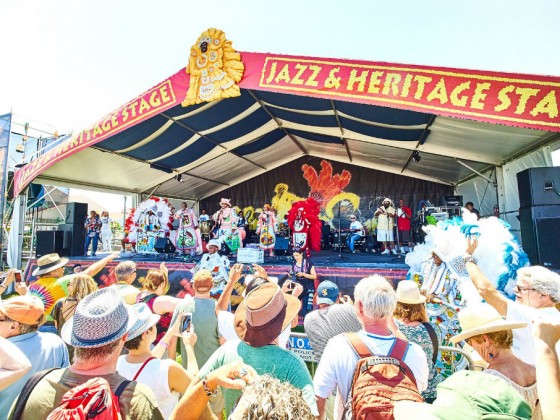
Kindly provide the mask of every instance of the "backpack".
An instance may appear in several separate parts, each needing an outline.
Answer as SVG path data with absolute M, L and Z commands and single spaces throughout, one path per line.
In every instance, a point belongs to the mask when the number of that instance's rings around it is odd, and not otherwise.
M 87 419 L 106 420 L 121 419 L 118 399 L 124 390 L 131 381 L 126 380 L 121 383 L 113 394 L 107 381 L 103 378 L 96 377 L 89 380 L 85 383 L 75 387 L 66 392 L 63 396 L 59 406 L 52 411 L 47 418 L 50 420 L 70 420 Z M 13 413 L 9 420 L 19 420 L 21 419 L 28 400 L 33 390 L 38 383 L 50 373 L 58 369 L 54 368 L 38 372 L 31 376 L 24 386 L 15 404 Z
M 397 338 L 388 356 L 374 356 L 356 333 L 344 333 L 346 338 L 355 351 L 359 358 L 354 374 L 345 410 L 345 420 L 353 420 L 393 419 L 394 402 L 404 400 L 419 402 L 425 402 L 417 388 L 416 381 L 412 373 L 403 360 L 408 348 L 408 342 Z
M 113 394 L 107 381 L 103 378 L 95 377 L 83 384 L 75 387 L 66 392 L 62 398 L 59 406 L 48 415 L 47 420 L 83 420 L 87 419 L 106 420 L 121 419 L 119 404 L 118 399 L 120 395 L 131 381 L 123 381 Z

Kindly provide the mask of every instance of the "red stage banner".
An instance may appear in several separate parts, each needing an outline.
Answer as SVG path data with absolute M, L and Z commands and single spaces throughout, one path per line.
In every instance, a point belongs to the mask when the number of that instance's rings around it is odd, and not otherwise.
M 245 52 L 240 55 L 245 68 L 243 77 L 239 84 L 240 88 L 357 102 L 512 126 L 556 132 L 560 132 L 559 106 L 560 94 L 560 77 L 539 76 L 385 63 L 289 56 Z M 15 194 L 19 194 L 35 177 L 57 162 L 153 116 L 181 103 L 186 99 L 190 79 L 184 69 L 105 117 L 91 128 L 78 134 L 17 171 L 14 177 Z

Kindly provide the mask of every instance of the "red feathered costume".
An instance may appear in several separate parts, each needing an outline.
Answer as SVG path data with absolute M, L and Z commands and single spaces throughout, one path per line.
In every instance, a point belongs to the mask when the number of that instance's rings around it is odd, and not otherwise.
M 314 199 L 310 197 L 303 201 L 294 202 L 288 213 L 288 224 L 292 232 L 292 243 L 293 249 L 299 249 L 308 256 L 310 255 L 310 249 L 316 251 L 320 251 L 321 247 L 321 230 L 322 224 L 319 218 L 320 208 L 320 204 Z

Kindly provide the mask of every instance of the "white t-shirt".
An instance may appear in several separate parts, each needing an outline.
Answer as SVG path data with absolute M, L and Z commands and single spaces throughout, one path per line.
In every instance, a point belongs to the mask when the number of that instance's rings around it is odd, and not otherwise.
M 527 327 L 523 328 L 513 329 L 513 343 L 512 350 L 515 356 L 529 364 L 535 366 L 535 355 L 534 340 L 532 332 L 532 321 L 542 315 L 546 317 L 551 317 L 560 320 L 560 311 L 552 307 L 538 309 L 524 305 L 514 301 L 508 301 L 506 321 L 519 322 L 528 322 Z
M 226 341 L 230 340 L 239 339 L 235 330 L 234 323 L 234 314 L 227 311 L 220 311 L 218 314 L 218 327 L 219 333 Z M 292 330 L 289 325 L 280 335 L 278 339 L 278 346 L 286 350 L 289 339 Z
M 147 385 L 153 391 L 164 418 L 169 418 L 179 399 L 179 393 L 169 389 L 169 367 L 172 362 L 169 358 L 161 360 L 156 358 L 148 362 L 138 377 L 137 382 Z M 117 372 L 128 380 L 132 380 L 142 365 L 142 363 L 130 363 L 126 361 L 126 355 L 118 357 L 117 368 Z
M 358 221 L 356 220 L 351 223 L 349 228 L 352 234 L 353 233 L 362 236 L 364 235 L 363 229 L 363 225 Z M 359 230 L 357 231 L 352 231 L 354 230 Z
M 340 419 L 350 390 L 355 369 L 359 358 L 347 340 L 345 336 L 341 334 L 329 340 L 316 371 L 313 382 L 316 395 L 322 398 L 328 398 L 336 388 L 337 392 L 337 398 L 335 410 L 336 418 Z M 420 393 L 427 388 L 429 372 L 426 354 L 418 344 L 409 342 L 409 348 L 403 359 L 414 375 Z M 371 334 L 361 330 L 358 334 L 360 338 L 369 348 L 373 355 L 388 355 L 393 345 L 395 336 L 382 336 Z

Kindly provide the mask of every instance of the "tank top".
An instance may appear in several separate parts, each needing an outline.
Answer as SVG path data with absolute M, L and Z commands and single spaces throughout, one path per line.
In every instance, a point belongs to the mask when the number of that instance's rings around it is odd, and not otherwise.
M 179 393 L 170 390 L 168 381 L 169 371 L 169 367 L 172 361 L 168 359 L 161 360 L 159 359 L 153 359 L 148 362 L 136 380 L 138 382 L 147 385 L 152 389 L 164 418 L 169 418 L 179 399 Z M 126 356 L 123 355 L 118 358 L 117 367 L 117 372 L 128 380 L 132 380 L 139 370 L 143 363 L 130 363 L 126 361 Z

